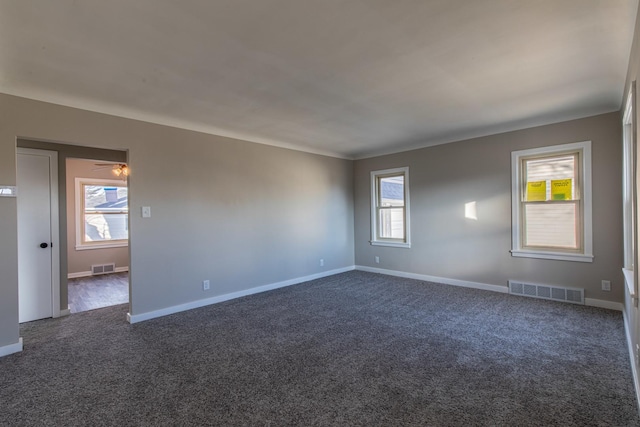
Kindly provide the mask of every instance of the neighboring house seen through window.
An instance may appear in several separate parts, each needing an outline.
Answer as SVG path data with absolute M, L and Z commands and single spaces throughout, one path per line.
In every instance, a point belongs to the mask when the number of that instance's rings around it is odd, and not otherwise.
M 590 262 L 592 261 L 591 215 L 590 141 L 512 152 L 513 205 L 512 255 L 516 256 Z
M 128 242 L 128 193 L 126 183 L 120 181 L 76 178 L 76 249 L 84 249 L 126 246 Z
M 371 243 L 375 245 L 410 247 L 409 206 L 409 184 L 408 167 L 371 172 L 372 216 L 372 238 Z

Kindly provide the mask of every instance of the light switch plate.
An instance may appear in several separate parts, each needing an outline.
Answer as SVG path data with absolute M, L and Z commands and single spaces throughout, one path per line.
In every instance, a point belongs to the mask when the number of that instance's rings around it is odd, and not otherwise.
M 144 206 L 141 208 L 142 212 L 142 217 L 145 218 L 150 218 L 151 216 L 151 208 L 148 206 Z
M 17 195 L 17 187 L 15 186 L 0 186 L 0 197 L 16 197 Z

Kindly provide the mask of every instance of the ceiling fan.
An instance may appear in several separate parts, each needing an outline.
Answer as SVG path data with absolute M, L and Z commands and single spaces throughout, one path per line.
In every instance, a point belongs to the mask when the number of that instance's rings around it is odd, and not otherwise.
M 129 176 L 130 171 L 128 165 L 124 163 L 96 163 L 97 168 L 92 170 L 99 170 L 107 168 L 111 168 L 113 174 L 119 177 L 121 176 L 124 178 Z

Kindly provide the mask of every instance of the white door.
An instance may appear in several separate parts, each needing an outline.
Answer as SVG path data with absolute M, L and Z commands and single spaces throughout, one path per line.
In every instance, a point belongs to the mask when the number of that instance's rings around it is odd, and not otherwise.
M 59 303 L 54 296 L 59 300 L 59 279 L 55 273 L 59 271 L 57 227 L 57 153 L 53 152 L 18 148 L 17 165 L 17 188 L 19 291 L 19 322 L 26 322 L 59 315 Z

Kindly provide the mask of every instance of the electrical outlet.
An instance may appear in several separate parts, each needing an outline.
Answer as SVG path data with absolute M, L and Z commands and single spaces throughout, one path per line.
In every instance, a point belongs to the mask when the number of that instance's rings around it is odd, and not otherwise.
M 375 256 L 375 263 L 378 264 L 379 264 L 380 260 L 379 256 Z
M 210 281 L 208 280 L 204 280 L 202 283 L 203 291 L 209 290 L 210 288 Z
M 611 291 L 611 282 L 608 280 L 602 280 L 601 283 L 601 287 L 603 291 Z
M 320 266 L 323 267 L 324 265 L 324 259 L 320 259 Z

